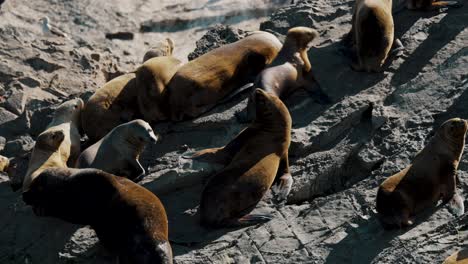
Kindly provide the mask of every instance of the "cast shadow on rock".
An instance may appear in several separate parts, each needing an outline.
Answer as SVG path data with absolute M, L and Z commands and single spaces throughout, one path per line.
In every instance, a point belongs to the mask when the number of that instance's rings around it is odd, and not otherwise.
M 371 263 L 373 259 L 379 255 L 384 249 L 390 246 L 390 242 L 397 236 L 402 233 L 400 230 L 387 231 L 383 229 L 378 221 L 375 217 L 371 217 L 367 222 L 363 219 L 358 221 L 358 226 L 356 227 L 349 225 L 346 228 L 346 237 L 331 247 L 330 253 L 326 259 L 325 264 L 354 263 L 363 263 L 361 264 Z
M 350 263 L 377 263 L 373 260 L 377 260 L 380 254 L 386 249 L 393 247 L 392 240 L 410 231 L 428 219 L 433 214 L 443 206 L 435 206 L 425 210 L 416 216 L 414 224 L 411 226 L 406 228 L 385 230 L 380 223 L 375 214 L 370 217 L 367 221 L 363 219 L 359 220 L 358 227 L 356 227 L 349 225 L 346 230 L 347 236 L 332 247 L 325 263 L 327 264 Z
M 463 14 L 468 13 L 468 4 L 460 8 L 448 10 L 446 15 L 437 23 L 435 23 L 429 28 L 427 37 L 416 49 L 399 67 L 396 71 L 391 81 L 392 86 L 396 86 L 404 84 L 416 77 L 437 53 L 441 49 L 450 42 L 454 40 L 468 25 L 468 19 L 463 19 Z M 400 13 L 394 17 L 395 23 L 395 35 L 400 38 L 422 17 L 426 19 L 435 15 L 435 11 L 430 12 L 416 11 L 411 11 L 407 10 Z
M 168 218 L 169 226 L 169 237 L 173 251 L 174 256 L 182 255 L 191 251 L 203 248 L 206 245 L 229 232 L 239 228 L 230 228 L 208 229 L 200 225 L 200 217 L 198 209 L 201 194 L 203 189 L 204 183 L 180 190 L 161 195 L 158 195 L 165 207 Z
M 433 129 L 434 133 L 438 128 L 443 123 L 449 119 L 457 117 L 464 119 L 468 119 L 468 109 L 466 105 L 468 101 L 468 89 L 466 89 L 465 89 L 463 93 L 458 97 L 454 100 L 452 105 L 446 109 L 446 111 L 439 113 L 435 115 L 434 116 L 435 121 L 434 122 Z M 464 84 L 460 85 L 462 86 L 464 85 L 468 87 L 468 80 L 466 80 Z
M 78 228 L 78 226 L 56 219 L 35 216 L 30 206 L 25 205 L 20 195 L 11 191 L 10 183 L 7 181 L 0 184 L 0 196 L 2 199 L 1 206 L 2 216 L 0 219 L 0 225 L 3 231 L 0 240 L 0 244 L 2 244 L 2 252 L 0 252 L 0 263 L 24 263 L 28 259 L 34 263 L 57 263 L 59 260 L 59 253 L 63 250 L 66 243 Z

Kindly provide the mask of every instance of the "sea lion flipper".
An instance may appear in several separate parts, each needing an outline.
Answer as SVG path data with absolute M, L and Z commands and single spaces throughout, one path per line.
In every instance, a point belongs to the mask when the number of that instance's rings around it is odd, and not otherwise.
M 392 56 L 397 56 L 397 57 L 402 55 L 402 51 L 403 52 L 405 48 L 400 39 L 395 37 L 393 41 L 392 48 L 390 52 Z
M 436 8 L 447 7 L 459 8 L 463 6 L 463 4 L 461 2 L 457 1 L 436 1 L 431 3 L 431 8 L 436 9 Z
M 283 156 L 281 160 L 279 165 L 278 170 L 275 181 L 278 182 L 278 187 L 277 185 L 276 191 L 278 195 L 279 200 L 286 200 L 291 190 L 293 182 L 294 182 L 291 173 L 290 175 L 289 163 L 288 152 L 286 152 Z
M 280 177 L 280 183 L 278 187 L 278 195 L 280 200 L 286 200 L 292 188 L 292 185 L 294 181 L 291 174 L 289 173 L 285 174 Z
M 450 205 L 452 209 L 457 216 L 460 216 L 464 214 L 464 212 L 465 212 L 463 199 L 461 195 L 457 193 L 455 193 L 450 201 Z
M 182 158 L 187 159 L 192 159 L 203 162 L 212 163 L 216 163 L 223 164 L 227 163 L 227 158 L 228 160 L 230 156 L 225 152 L 223 147 L 219 147 L 221 148 L 210 148 L 195 152 L 190 152 L 183 155 Z
M 134 180 L 141 179 L 143 175 L 144 176 L 146 172 L 145 170 L 139 162 L 139 161 L 135 159 L 136 160 L 129 160 L 125 161 L 125 166 L 120 169 L 116 174 L 116 175 L 124 177 L 126 177 L 131 180 L 136 181 Z
M 273 216 L 272 216 L 268 214 L 249 214 L 237 219 L 232 221 L 235 221 L 231 224 L 234 226 L 236 225 L 239 226 L 248 226 L 252 225 L 265 223 L 273 219 Z
M 224 147 L 218 148 L 212 148 L 199 151 L 191 155 L 184 155 L 183 158 L 190 159 L 194 159 L 205 162 L 222 164 L 227 165 L 237 153 L 248 139 L 250 139 L 253 134 L 257 131 L 253 127 L 248 127 L 241 132 L 232 140 Z

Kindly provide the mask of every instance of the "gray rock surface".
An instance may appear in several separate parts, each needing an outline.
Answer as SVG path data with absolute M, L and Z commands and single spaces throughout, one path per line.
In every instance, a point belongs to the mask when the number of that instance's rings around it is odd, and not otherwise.
M 197 205 L 204 182 L 220 168 L 182 158 L 184 153 L 205 148 L 222 146 L 247 125 L 238 121 L 237 114 L 245 109 L 248 93 L 243 93 L 199 118 L 185 122 L 156 124 L 153 129 L 162 135 L 162 142 L 146 148 L 141 160 L 148 172 L 141 183 L 160 197 L 168 212 L 170 232 L 176 263 L 440 263 L 453 252 L 468 244 L 468 216 L 457 217 L 444 206 L 419 216 L 413 228 L 397 231 L 383 231 L 375 217 L 375 198 L 377 187 L 385 178 L 404 168 L 424 145 L 442 122 L 453 117 L 468 118 L 468 6 L 436 12 L 417 12 L 404 10 L 395 14 L 395 30 L 405 46 L 402 56 L 391 58 L 383 74 L 356 73 L 349 68 L 350 60 L 340 39 L 350 30 L 352 0 L 295 1 L 295 5 L 279 7 L 287 1 L 269 1 L 264 10 L 277 9 L 269 18 L 249 17 L 229 28 L 217 26 L 201 39 L 207 27 L 220 20 L 202 17 L 217 17 L 223 21 L 234 21 L 225 18 L 243 3 L 247 9 L 260 1 L 179 1 L 174 5 L 121 0 L 115 5 L 102 1 L 39 1 L 7 0 L 0 7 L 0 135 L 0 154 L 15 158 L 17 178 L 0 177 L 0 263 L 112 263 L 113 259 L 101 247 L 93 231 L 87 227 L 72 225 L 59 220 L 36 217 L 22 201 L 20 192 L 12 192 L 12 185 L 17 186 L 25 169 L 33 141 L 49 122 L 54 109 L 61 102 L 74 97 L 87 98 L 106 81 L 122 73 L 135 69 L 153 38 L 172 37 L 176 43 L 175 54 L 182 57 L 195 50 L 192 56 L 198 56 L 221 44 L 233 42 L 247 31 L 262 29 L 275 33 L 281 38 L 292 26 L 308 26 L 317 29 L 320 35 L 309 55 L 315 77 L 329 101 L 310 91 L 298 91 L 285 101 L 293 118 L 292 144 L 290 150 L 291 171 L 295 182 L 286 205 L 279 204 L 270 192 L 254 211 L 274 214 L 274 219 L 266 224 L 238 229 L 205 230 L 198 225 Z M 42 35 L 37 18 L 48 15 L 71 39 Z M 468 188 L 468 164 L 465 153 L 459 166 L 460 190 L 466 197 Z M 107 40 L 104 34 L 118 31 L 134 33 L 134 40 Z M 140 32 L 141 25 L 154 25 L 156 21 L 169 21 L 157 32 Z M 174 20 L 184 12 L 191 14 L 184 16 L 183 28 L 177 28 Z

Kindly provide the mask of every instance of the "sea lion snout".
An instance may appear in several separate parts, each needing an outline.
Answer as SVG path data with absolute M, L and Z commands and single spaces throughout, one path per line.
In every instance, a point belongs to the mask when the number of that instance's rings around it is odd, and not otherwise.
M 150 135 L 150 141 L 153 143 L 157 143 L 160 139 L 160 135 L 156 134 L 153 132 L 151 132 Z
M 57 142 L 62 142 L 64 140 L 65 136 L 64 132 L 60 130 L 59 131 L 55 131 L 52 136 L 52 140 L 56 141 Z

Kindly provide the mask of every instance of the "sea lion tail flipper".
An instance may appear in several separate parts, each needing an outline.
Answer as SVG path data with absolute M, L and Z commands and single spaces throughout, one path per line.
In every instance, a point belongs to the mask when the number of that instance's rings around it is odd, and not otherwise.
M 236 222 L 232 223 L 233 225 L 242 226 L 248 226 L 252 225 L 265 223 L 273 219 L 273 216 L 272 216 L 268 214 L 248 214 L 238 219 L 234 220 Z
M 189 152 L 183 155 L 182 158 L 187 159 L 192 159 L 203 162 L 224 164 L 228 162 L 227 160 L 229 160 L 230 156 L 225 152 L 223 147 L 219 147 L 221 148 L 210 148 L 195 152 Z
M 450 205 L 454 213 L 458 216 L 459 216 L 463 215 L 465 211 L 463 198 L 462 197 L 460 194 L 456 193 L 455 193 L 450 201 Z
M 461 2 L 457 1 L 436 1 L 431 3 L 431 8 L 451 7 L 458 8 L 462 7 L 464 5 Z

